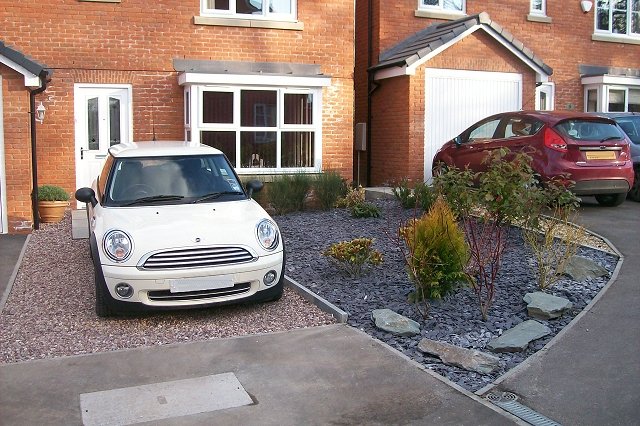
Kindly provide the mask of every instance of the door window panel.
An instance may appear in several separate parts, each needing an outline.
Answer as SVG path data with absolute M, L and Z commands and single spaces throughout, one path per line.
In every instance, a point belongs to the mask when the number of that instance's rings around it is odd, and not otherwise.
M 110 146 L 121 143 L 121 104 L 120 99 L 111 97 L 109 99 L 110 129 Z
M 500 122 L 499 118 L 481 124 L 470 132 L 468 139 L 469 143 L 479 139 L 493 139 L 497 129 Z
M 99 135 L 98 98 L 90 98 L 87 102 L 87 109 L 88 149 L 91 150 L 99 150 Z

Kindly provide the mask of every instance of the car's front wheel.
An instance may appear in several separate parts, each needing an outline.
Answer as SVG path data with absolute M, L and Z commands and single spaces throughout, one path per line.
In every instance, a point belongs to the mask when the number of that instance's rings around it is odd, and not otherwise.
M 619 193 L 617 194 L 603 194 L 595 195 L 596 200 L 600 205 L 608 207 L 614 207 L 619 205 L 623 203 L 626 197 L 626 193 Z
M 631 189 L 628 194 L 628 198 L 634 201 L 640 201 L 640 166 L 636 166 L 635 169 L 634 183 Z

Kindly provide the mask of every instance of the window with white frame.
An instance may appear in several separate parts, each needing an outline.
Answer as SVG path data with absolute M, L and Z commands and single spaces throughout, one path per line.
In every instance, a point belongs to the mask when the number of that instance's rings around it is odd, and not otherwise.
M 440 10 L 456 12 L 465 12 L 465 0 L 419 0 L 418 5 L 418 9 L 427 10 Z
M 590 86 L 585 88 L 585 112 L 640 112 L 640 87 L 634 86 L 599 85 L 595 86 Z
M 274 172 L 294 169 L 299 170 L 319 171 L 321 167 L 321 89 L 299 89 L 276 87 L 231 87 L 199 86 L 197 99 L 187 131 L 192 133 L 194 138 L 202 143 L 219 149 L 224 152 L 239 172 Z M 185 91 L 185 98 L 190 91 L 194 92 L 193 86 Z M 198 128 L 195 132 L 194 122 Z
M 603 33 L 607 33 L 625 36 L 640 37 L 640 1 L 636 0 L 596 0 L 596 32 Z
M 534 15 L 546 16 L 546 0 L 531 0 L 530 7 L 530 12 L 533 16 Z
M 249 19 L 286 20 L 296 20 L 296 14 L 297 0 L 201 0 L 201 15 L 206 16 Z

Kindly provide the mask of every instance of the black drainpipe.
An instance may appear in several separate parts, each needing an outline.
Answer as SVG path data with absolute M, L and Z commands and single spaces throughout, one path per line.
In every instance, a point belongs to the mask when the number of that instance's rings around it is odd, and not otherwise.
M 368 0 L 368 46 L 367 69 L 367 106 L 366 129 L 367 156 L 366 171 L 366 186 L 371 187 L 371 158 L 372 154 L 371 137 L 372 105 L 371 99 L 373 87 L 373 74 L 370 69 L 372 65 L 373 47 L 372 48 L 373 30 L 373 26 L 372 22 L 373 16 L 373 0 Z
M 38 191 L 37 168 L 36 135 L 36 117 L 35 96 L 40 93 L 46 90 L 48 73 L 46 70 L 42 70 L 39 75 L 41 87 L 30 91 L 30 120 L 31 142 L 31 156 L 32 178 L 33 185 L 32 196 L 32 207 L 34 230 L 40 229 L 39 228 L 40 221 L 38 211 Z

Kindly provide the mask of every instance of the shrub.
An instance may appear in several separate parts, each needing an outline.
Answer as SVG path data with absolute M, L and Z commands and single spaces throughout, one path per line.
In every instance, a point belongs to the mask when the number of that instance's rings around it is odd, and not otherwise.
M 327 171 L 318 176 L 313 183 L 314 193 L 322 209 L 327 210 L 336 206 L 338 199 L 345 196 L 346 192 L 346 184 L 338 172 L 334 171 Z
M 376 205 L 369 203 L 363 202 L 354 205 L 350 208 L 352 217 L 357 218 L 370 218 L 368 217 L 376 218 L 380 217 L 381 214 L 379 209 Z
M 333 244 L 321 253 L 333 260 L 338 267 L 352 277 L 359 277 L 369 265 L 373 266 L 380 265 L 383 260 L 383 256 L 379 251 L 372 249 L 374 240 L 370 238 L 359 238 L 349 241 L 345 241 Z
M 428 211 L 436 200 L 438 195 L 434 187 L 429 185 L 424 182 L 418 182 L 414 189 L 414 194 L 416 199 L 416 203 L 425 211 Z
M 337 200 L 336 206 L 340 208 L 353 208 L 355 205 L 365 203 L 365 190 L 360 186 L 356 188 L 348 188 L 346 193 L 344 197 Z
M 469 257 L 469 251 L 462 231 L 457 224 L 450 208 L 442 197 L 438 197 L 429 211 L 421 217 L 409 220 L 406 225 L 399 229 L 399 235 L 406 244 L 406 251 L 402 249 L 410 278 L 416 289 L 410 296 L 409 301 L 415 303 L 417 307 L 421 304 L 425 307 L 421 312 L 426 317 L 430 308 L 429 300 L 441 298 L 450 292 L 459 281 L 468 281 L 470 277 L 463 271 Z
M 57 186 L 51 185 L 43 185 L 38 187 L 38 201 L 68 201 L 70 197 L 68 193 L 62 188 Z
M 301 211 L 304 207 L 304 202 L 310 191 L 311 187 L 311 179 L 308 174 L 300 173 L 294 173 L 296 174 L 277 176 L 269 186 L 268 194 L 269 200 L 274 209 L 277 214 L 282 214 L 294 211 Z
M 404 209 L 414 208 L 416 205 L 416 198 L 412 190 L 409 185 L 409 181 L 407 178 L 403 178 L 397 185 L 392 186 L 393 193 L 400 203 Z

